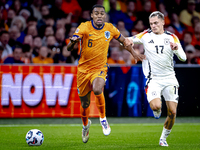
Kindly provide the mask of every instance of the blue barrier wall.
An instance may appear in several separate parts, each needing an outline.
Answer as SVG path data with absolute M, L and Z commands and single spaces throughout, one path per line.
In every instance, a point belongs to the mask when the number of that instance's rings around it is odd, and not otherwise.
M 151 116 L 153 115 L 146 98 L 146 96 L 144 88 L 146 80 L 143 74 L 141 66 L 138 67 L 136 66 L 132 67 L 111 67 L 108 72 L 108 76 L 106 84 L 104 91 L 106 99 L 106 108 L 107 116 L 119 116 L 117 117 L 126 116 L 135 116 L 139 117 L 144 116 Z
M 146 80 L 143 74 L 141 64 L 136 66 L 128 67 L 113 67 L 113 66 L 109 68 L 107 81 L 104 90 L 106 101 L 106 110 L 107 116 L 111 116 L 126 117 L 130 117 L 153 116 L 152 110 L 150 108 L 146 96 L 144 88 Z M 175 66 L 175 72 L 180 85 L 179 90 L 179 97 L 180 95 L 177 111 L 177 116 L 200 116 L 200 87 L 199 89 L 200 81 L 200 66 L 194 66 L 190 67 L 183 65 L 185 66 Z M 167 111 L 166 106 L 164 101 L 162 104 L 162 116 L 167 116 Z

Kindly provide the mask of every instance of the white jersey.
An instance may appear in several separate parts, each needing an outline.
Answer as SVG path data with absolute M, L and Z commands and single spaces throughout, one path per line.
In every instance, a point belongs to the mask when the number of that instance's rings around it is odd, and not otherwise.
M 146 55 L 146 60 L 143 60 L 142 65 L 144 74 L 146 78 L 157 77 L 164 77 L 172 75 L 175 75 L 174 68 L 173 60 L 174 52 L 182 62 L 186 60 L 186 56 L 178 39 L 175 35 L 167 31 L 166 31 L 162 34 L 158 35 L 153 33 L 150 29 L 149 29 L 132 37 L 129 38 L 133 40 L 133 43 L 143 44 L 145 52 L 144 54 Z M 172 50 L 170 46 L 170 42 L 175 43 L 178 45 L 178 50 Z

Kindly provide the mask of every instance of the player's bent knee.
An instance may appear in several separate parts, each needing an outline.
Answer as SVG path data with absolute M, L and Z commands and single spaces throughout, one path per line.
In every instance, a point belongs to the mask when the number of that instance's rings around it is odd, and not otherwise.
M 169 118 L 174 119 L 176 116 L 176 110 L 175 109 L 173 110 L 168 110 L 168 114 Z
M 161 109 L 161 104 L 150 104 L 150 106 L 153 111 L 157 111 L 157 110 Z
M 171 118 L 172 117 L 176 116 L 176 110 L 171 110 L 170 113 Z
M 150 101 L 150 106 L 153 111 L 157 111 L 157 110 L 161 109 L 161 100 L 158 98 L 156 98 Z
M 94 88 L 93 91 L 95 95 L 100 95 L 102 93 L 102 89 L 100 88 Z

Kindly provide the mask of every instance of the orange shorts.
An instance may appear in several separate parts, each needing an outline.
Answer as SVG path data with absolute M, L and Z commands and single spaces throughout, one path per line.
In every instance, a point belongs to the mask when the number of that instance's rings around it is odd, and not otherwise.
M 106 82 L 107 70 L 103 69 L 105 70 L 100 71 L 102 70 L 96 70 L 98 71 L 88 73 L 84 73 L 79 71 L 77 73 L 77 86 L 78 94 L 81 98 L 82 97 L 88 94 L 88 92 L 92 91 L 92 84 L 95 78 L 99 77 L 104 79 Z

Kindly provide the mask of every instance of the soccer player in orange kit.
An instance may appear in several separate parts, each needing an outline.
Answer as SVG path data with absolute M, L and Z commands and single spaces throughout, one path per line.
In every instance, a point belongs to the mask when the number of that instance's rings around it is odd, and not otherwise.
M 100 114 L 100 121 L 103 131 L 104 135 L 110 135 L 111 129 L 106 118 L 105 109 L 105 100 L 103 92 L 103 88 L 105 84 L 107 73 L 107 67 L 108 69 L 107 60 L 107 55 L 110 41 L 113 38 L 117 39 L 119 42 L 123 44 L 125 37 L 121 34 L 120 34 L 119 30 L 110 23 L 105 23 L 106 14 L 105 9 L 102 5 L 93 5 L 91 15 L 92 20 L 80 24 L 77 28 L 74 34 L 70 39 L 70 43 L 67 46 L 68 50 L 71 51 L 76 43 L 81 40 L 82 48 L 78 65 L 77 78 L 77 84 L 78 94 L 80 98 L 81 102 L 80 111 L 83 124 L 82 135 L 82 140 L 85 144 L 89 138 L 89 129 L 92 121 L 88 119 L 90 110 L 90 96 L 92 90 L 95 95 L 95 102 Z M 130 44 L 129 46 L 125 47 L 133 56 L 136 59 L 140 60 L 144 59 L 144 55 L 137 55 L 134 51 Z

